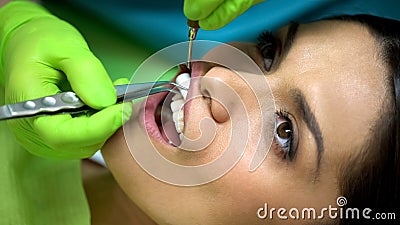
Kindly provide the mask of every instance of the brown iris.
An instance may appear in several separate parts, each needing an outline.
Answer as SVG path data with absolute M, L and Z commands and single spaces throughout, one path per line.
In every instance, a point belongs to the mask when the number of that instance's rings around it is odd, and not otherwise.
M 293 132 L 291 125 L 289 122 L 283 122 L 281 123 L 280 123 L 276 130 L 277 135 L 281 138 L 284 139 L 289 139 L 291 136 Z

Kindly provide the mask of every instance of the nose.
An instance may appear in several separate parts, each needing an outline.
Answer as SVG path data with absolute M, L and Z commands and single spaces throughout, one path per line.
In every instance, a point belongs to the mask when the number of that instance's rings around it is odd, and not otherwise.
M 248 98 L 254 98 L 254 92 L 253 90 L 260 82 L 258 81 L 251 83 L 255 76 L 262 81 L 260 83 L 266 83 L 262 72 L 257 64 L 243 50 L 236 47 L 232 44 L 223 44 L 216 47 L 210 51 L 202 58 L 202 62 L 198 62 L 194 65 L 193 69 L 197 68 L 197 74 L 196 70 L 192 71 L 192 76 L 202 76 L 200 84 L 200 88 L 203 96 L 208 96 L 211 100 L 211 113 L 216 122 L 223 123 L 229 121 L 230 117 L 238 104 L 245 105 L 244 103 L 250 99 Z M 252 74 L 252 76 L 248 76 L 248 74 Z
M 216 47 L 205 55 L 201 60 L 192 64 L 191 78 L 192 91 L 202 95 L 205 101 L 197 101 L 199 106 L 201 102 L 205 110 L 207 116 L 211 116 L 218 125 L 217 130 L 224 138 L 224 142 L 228 141 L 229 145 L 226 149 L 234 149 L 242 143 L 253 143 L 249 153 L 254 155 L 250 169 L 254 170 L 260 163 L 266 155 L 270 146 L 268 142 L 271 138 L 275 120 L 274 114 L 275 110 L 272 94 L 268 82 L 268 80 L 254 60 L 237 48 L 226 45 L 222 47 Z M 226 138 L 228 134 L 231 138 Z M 203 107 L 197 107 L 199 110 Z
M 233 143 L 238 143 L 247 140 L 252 143 L 261 143 L 248 151 L 253 155 L 248 169 L 252 171 L 259 166 L 266 156 L 269 150 L 273 135 L 273 130 L 275 119 L 274 115 L 275 109 L 272 94 L 265 76 L 258 74 L 237 71 L 223 66 L 219 66 L 215 64 L 203 64 L 203 70 L 204 74 L 200 81 L 200 90 L 202 95 L 210 97 L 210 113 L 214 120 L 219 123 L 230 124 L 232 135 L 239 135 L 237 136 L 232 136 Z
M 219 66 L 213 65 L 205 74 L 201 79 L 200 88 L 202 95 L 210 98 L 210 108 L 211 114 L 216 122 L 221 123 L 228 122 L 230 119 L 230 114 L 234 113 L 235 104 L 240 104 L 242 100 L 243 93 L 245 86 L 244 82 L 232 71 L 226 68 Z

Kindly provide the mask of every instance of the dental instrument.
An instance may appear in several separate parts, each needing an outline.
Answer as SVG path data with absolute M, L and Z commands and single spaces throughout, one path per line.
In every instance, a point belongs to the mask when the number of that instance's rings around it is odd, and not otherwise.
M 0 121 L 3 120 L 41 115 L 50 115 L 62 113 L 76 114 L 95 110 L 88 106 L 73 92 L 69 91 L 54 95 L 12 104 L 0 106 Z M 174 89 L 176 87 L 183 90 L 187 90 L 187 88 L 174 82 L 166 81 L 159 81 L 157 82 L 153 82 L 119 85 L 114 86 L 117 94 L 117 103 L 125 102 L 161 92 L 171 92 L 177 94 L 181 93 Z
M 187 66 L 190 71 L 191 69 L 192 54 L 193 42 L 196 38 L 199 27 L 198 21 L 196 21 L 188 20 L 187 23 L 189 27 L 189 33 L 188 35 L 189 41 L 188 51 Z

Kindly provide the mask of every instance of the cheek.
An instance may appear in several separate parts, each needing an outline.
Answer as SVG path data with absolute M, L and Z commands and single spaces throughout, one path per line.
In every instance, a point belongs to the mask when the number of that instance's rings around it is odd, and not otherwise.
M 107 164 L 111 164 L 116 161 L 123 160 L 125 164 L 129 159 L 129 157 L 122 157 L 129 153 L 127 149 L 125 142 L 123 130 L 121 127 L 120 129 L 109 138 L 103 147 L 101 151 L 104 158 L 107 163 Z
M 121 128 L 106 142 L 102 149 L 102 154 L 106 162 L 107 166 L 119 184 L 126 192 L 129 196 L 130 190 L 131 185 L 132 187 L 132 181 L 134 181 L 140 173 L 137 173 L 142 170 L 135 162 L 127 146 L 125 141 L 123 129 Z

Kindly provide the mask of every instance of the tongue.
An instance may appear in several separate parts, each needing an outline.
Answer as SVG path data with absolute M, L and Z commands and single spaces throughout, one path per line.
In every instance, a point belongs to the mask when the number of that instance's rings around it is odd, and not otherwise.
M 173 121 L 166 121 L 165 123 L 164 121 L 161 131 L 161 133 L 165 140 L 171 144 L 175 146 L 179 146 L 181 143 L 179 136 L 176 130 L 175 125 Z

